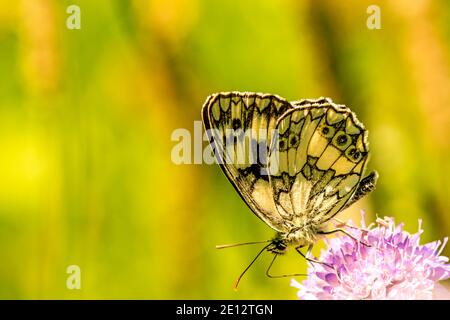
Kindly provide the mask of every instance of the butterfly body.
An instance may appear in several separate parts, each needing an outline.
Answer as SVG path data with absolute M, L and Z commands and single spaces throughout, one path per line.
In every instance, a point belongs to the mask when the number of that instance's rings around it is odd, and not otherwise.
M 307 99 L 290 103 L 278 95 L 246 92 L 224 92 L 210 95 L 203 106 L 202 117 L 212 150 L 223 171 L 240 196 L 254 213 L 270 227 L 276 231 L 276 235 L 265 248 L 276 255 L 284 253 L 288 247 L 300 248 L 315 243 L 320 236 L 326 233 L 327 222 L 344 209 L 374 189 L 377 178 L 376 171 L 363 178 L 369 154 L 367 138 L 368 132 L 350 109 L 343 105 L 334 104 L 330 98 Z

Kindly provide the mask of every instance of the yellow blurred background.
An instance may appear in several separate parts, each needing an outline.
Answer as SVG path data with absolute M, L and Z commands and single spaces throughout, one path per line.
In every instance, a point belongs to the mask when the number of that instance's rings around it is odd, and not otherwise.
M 289 278 L 271 280 L 264 275 L 271 256 L 265 254 L 246 275 L 238 292 L 232 290 L 233 281 L 257 253 L 257 245 L 219 251 L 213 247 L 217 244 L 270 239 L 274 233 L 246 207 L 217 165 L 175 165 L 171 160 L 171 133 L 177 128 L 193 129 L 193 122 L 200 119 L 200 110 L 206 96 L 214 92 L 234 90 L 276 93 L 290 100 L 327 96 L 352 108 L 369 130 L 372 157 L 368 168 L 381 174 L 376 192 L 341 215 L 359 221 L 359 209 L 366 209 L 368 221 L 385 214 L 404 222 L 408 231 L 416 232 L 418 218 L 424 219 L 424 241 L 438 240 L 450 234 L 450 22 L 450 1 L 417 0 L 374 1 L 218 0 L 107 0 L 85 1 L 29 0 L 0 2 L 0 299 L 94 299 L 98 298 L 125 299 L 294 299 L 297 291 L 289 286 Z M 289 254 L 278 261 L 273 273 L 305 272 L 305 262 L 298 255 Z M 367 8 L 375 2 L 381 8 L 381 30 L 367 28 Z M 81 290 L 69 290 L 66 286 L 68 265 L 81 267 Z M 81 30 L 66 28 L 68 5 L 77 4 L 81 11 Z

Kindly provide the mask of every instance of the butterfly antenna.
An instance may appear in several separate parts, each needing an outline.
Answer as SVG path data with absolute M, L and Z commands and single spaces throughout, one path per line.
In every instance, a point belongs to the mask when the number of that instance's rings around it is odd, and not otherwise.
M 236 280 L 233 287 L 236 292 L 239 284 L 241 279 L 244 275 L 258 258 L 270 245 L 271 243 L 261 249 L 260 251 L 247 267 L 245 269 Z M 265 240 L 264 242 L 266 242 Z
M 216 249 L 222 249 L 234 247 L 246 245 L 260 244 L 263 243 L 270 242 L 273 240 L 265 240 L 265 241 L 247 242 L 243 243 L 231 244 L 220 245 L 216 245 Z

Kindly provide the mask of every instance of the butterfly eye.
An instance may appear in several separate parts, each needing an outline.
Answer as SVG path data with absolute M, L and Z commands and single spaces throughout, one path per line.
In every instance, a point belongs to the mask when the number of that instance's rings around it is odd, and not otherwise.
M 343 131 L 339 131 L 334 137 L 333 140 L 333 144 L 338 148 L 341 150 L 345 150 L 351 143 L 352 141 L 351 137 L 344 132 Z
M 328 138 L 332 138 L 334 135 L 335 131 L 334 127 L 325 125 L 323 125 L 320 130 L 320 132 L 324 137 Z
M 347 157 L 348 158 L 354 162 L 357 162 L 362 158 L 363 154 L 359 151 L 357 150 L 355 146 L 350 146 L 346 151 L 345 153 Z

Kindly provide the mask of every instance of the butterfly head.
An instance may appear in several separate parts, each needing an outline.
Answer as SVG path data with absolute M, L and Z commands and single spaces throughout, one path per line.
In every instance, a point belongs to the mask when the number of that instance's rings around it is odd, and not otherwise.
M 289 246 L 302 247 L 306 246 L 315 242 L 316 241 L 317 229 L 316 227 L 310 225 L 306 227 L 297 227 L 286 233 L 277 233 L 275 237 L 272 239 L 270 244 L 267 248 L 268 251 L 274 254 L 284 254 Z
M 277 255 L 283 254 L 286 252 L 288 245 L 285 238 L 280 234 L 278 234 L 271 242 L 269 246 L 267 247 L 267 251 L 268 251 L 274 254 L 279 254 Z

